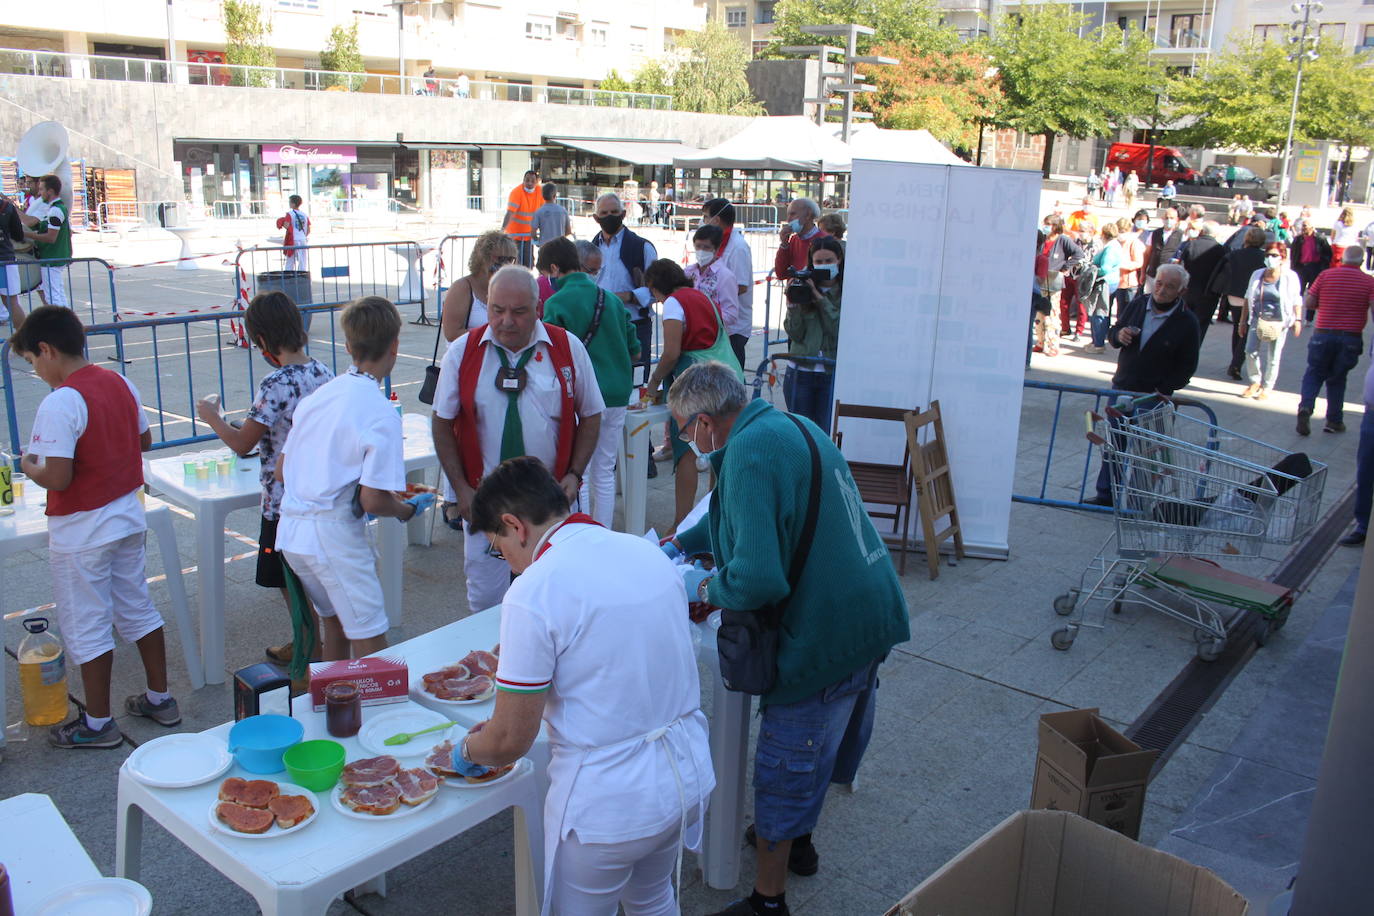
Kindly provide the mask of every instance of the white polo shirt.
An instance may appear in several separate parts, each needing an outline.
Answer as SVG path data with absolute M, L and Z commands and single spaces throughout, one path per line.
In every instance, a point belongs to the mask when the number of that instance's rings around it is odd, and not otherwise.
M 687 613 L 687 597 L 678 571 L 652 542 L 591 524 L 566 524 L 551 533 L 546 551 L 512 583 L 503 600 L 498 689 L 514 692 L 548 691 L 544 714 L 553 754 L 545 827 L 560 841 L 575 829 L 581 843 L 616 843 L 654 835 L 679 822 L 684 798 L 689 820 L 714 787 L 706 720 L 700 709 L 700 686 Z M 639 740 L 668 726 L 659 740 Z
M 298 402 L 282 455 L 284 486 L 276 549 L 315 556 L 326 555 L 313 521 L 324 518 L 348 521 L 355 487 L 359 484 L 381 490 L 402 491 L 406 484 L 401 420 L 374 380 L 351 371 L 335 377 Z
M 538 348 L 525 367 L 527 382 L 517 401 L 526 454 L 538 458 L 552 471 L 556 457 L 558 429 L 563 409 L 561 382 L 553 365 L 547 328 L 542 321 L 535 324 L 532 346 Z M 504 349 L 510 367 L 516 366 L 524 350 L 512 351 L 496 342 L 488 325 L 482 336 L 483 358 L 474 394 L 479 442 L 483 463 L 480 476 L 485 476 L 498 466 L 509 395 L 496 388 L 496 377 L 501 364 L 494 348 Z M 576 335 L 568 334 L 568 341 L 575 369 L 574 404 L 579 419 L 603 413 L 605 406 L 589 355 Z M 445 353 L 432 407 L 435 415 L 446 420 L 453 420 L 459 412 L 459 370 L 469 337 L 466 333 L 452 341 Z
M 736 225 L 726 243 L 724 253 L 720 259 L 733 274 L 738 285 L 744 285 L 746 290 L 738 296 L 739 304 L 737 315 L 737 324 L 732 327 L 731 333 L 750 334 L 753 326 L 752 311 L 754 274 L 751 249 L 740 227 Z M 739 327 L 744 329 L 737 331 L 733 327 Z

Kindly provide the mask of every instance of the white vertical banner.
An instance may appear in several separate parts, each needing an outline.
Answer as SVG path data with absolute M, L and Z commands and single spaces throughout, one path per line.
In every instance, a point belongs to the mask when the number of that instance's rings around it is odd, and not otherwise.
M 940 400 L 963 538 L 969 555 L 1005 558 L 1009 552 L 1008 534 L 1028 330 L 1041 179 L 1039 173 L 958 166 L 854 160 L 835 399 L 847 403 L 921 410 Z M 848 419 L 840 424 L 847 459 L 896 463 L 905 445 L 905 433 L 897 424 Z M 919 527 L 913 518 L 913 540 L 921 541 Z

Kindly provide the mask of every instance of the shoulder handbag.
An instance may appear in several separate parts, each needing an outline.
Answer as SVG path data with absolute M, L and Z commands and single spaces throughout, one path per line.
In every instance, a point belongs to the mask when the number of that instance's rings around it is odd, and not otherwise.
M 798 544 L 793 554 L 788 576 L 789 594 L 778 603 L 753 610 L 722 609 L 717 644 L 722 681 L 727 689 L 754 695 L 762 695 L 772 690 L 777 678 L 777 660 L 781 621 L 788 603 L 795 592 L 809 553 L 818 520 L 822 476 L 819 453 L 816 443 L 805 427 L 794 415 L 787 413 L 787 417 L 795 423 L 809 447 L 811 462 L 810 486 L 807 510 Z
M 597 293 L 597 300 L 587 333 L 580 339 L 584 346 L 589 348 L 599 329 L 605 306 L 605 290 L 598 288 Z
M 425 373 L 421 388 L 417 396 L 421 403 L 432 405 L 434 400 L 439 376 L 441 371 L 437 363 L 437 354 L 442 336 L 442 322 L 438 321 L 437 326 L 431 364 L 425 368 Z

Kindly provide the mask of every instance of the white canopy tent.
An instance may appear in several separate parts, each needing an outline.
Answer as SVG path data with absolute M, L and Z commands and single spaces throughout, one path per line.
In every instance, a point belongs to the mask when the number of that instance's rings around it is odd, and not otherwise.
M 819 172 L 849 172 L 852 156 L 850 148 L 829 131 L 807 118 L 800 116 L 760 117 L 730 139 L 699 153 L 673 156 L 673 165 L 678 168 L 709 169 L 762 169 Z
M 897 130 L 883 129 L 870 125 L 855 127 L 851 133 L 850 146 L 853 158 L 860 159 L 966 166 L 971 164 L 957 156 L 942 144 L 928 130 Z

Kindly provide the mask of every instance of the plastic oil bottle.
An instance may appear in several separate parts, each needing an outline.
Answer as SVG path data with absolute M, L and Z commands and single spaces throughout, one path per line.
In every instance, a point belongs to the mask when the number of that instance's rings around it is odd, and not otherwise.
M 68 703 L 64 651 L 60 642 L 50 631 L 47 618 L 36 617 L 25 620 L 23 624 L 28 633 L 20 643 L 18 653 L 21 692 L 25 722 L 32 726 L 45 726 L 59 724 L 67 717 Z

